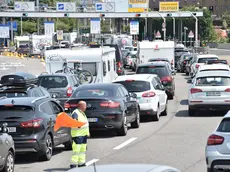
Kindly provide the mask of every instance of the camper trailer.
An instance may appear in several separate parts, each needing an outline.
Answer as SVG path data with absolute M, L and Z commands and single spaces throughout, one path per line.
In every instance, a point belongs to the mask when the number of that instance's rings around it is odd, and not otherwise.
M 69 67 L 74 69 L 76 64 L 79 64 L 79 61 L 82 65 L 82 69 L 90 71 L 93 76 L 93 80 L 92 83 L 110 83 L 116 76 L 117 78 L 116 67 L 116 63 L 115 50 L 114 48 L 106 47 L 100 48 L 85 48 L 72 50 L 70 49 L 66 49 L 50 50 L 45 52 L 46 64 L 46 72 L 51 74 L 63 69 L 63 65 L 66 61 L 68 66 Z

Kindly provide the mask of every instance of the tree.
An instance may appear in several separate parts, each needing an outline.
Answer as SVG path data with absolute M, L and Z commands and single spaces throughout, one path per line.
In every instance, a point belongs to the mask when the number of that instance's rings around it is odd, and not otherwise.
M 222 14 L 222 20 L 225 21 L 226 21 L 226 22 L 229 27 L 230 23 L 230 10 L 225 12 Z

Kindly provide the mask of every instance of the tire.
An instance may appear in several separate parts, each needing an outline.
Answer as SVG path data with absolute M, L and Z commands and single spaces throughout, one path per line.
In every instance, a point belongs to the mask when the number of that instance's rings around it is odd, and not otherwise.
M 173 93 L 168 95 L 168 100 L 173 100 L 174 98 L 174 91 Z
M 81 74 L 83 76 L 87 76 L 87 79 L 87 80 L 86 79 L 86 78 L 82 78 L 83 80 L 88 82 L 83 82 L 85 83 L 92 83 L 93 79 L 93 76 L 91 72 L 87 70 L 83 70 L 79 71 L 79 76 L 78 76 L 81 83 L 82 81 L 81 80 Z
M 189 74 L 187 71 L 186 73 L 187 77 Z
M 64 146 L 65 150 L 72 150 L 72 138 L 70 136 L 70 140 L 68 142 L 64 143 Z
M 153 121 L 159 121 L 160 115 L 159 110 L 159 106 L 158 104 L 158 108 L 155 116 L 155 113 L 154 116 L 152 118 Z
M 51 134 L 47 134 L 46 138 L 45 139 L 45 150 L 42 151 L 39 158 L 40 158 L 40 160 L 44 161 L 48 161 L 52 158 L 53 150 L 53 144 L 52 139 L 50 135 Z
M 120 129 L 118 129 L 117 134 L 120 136 L 126 136 L 127 135 L 128 127 L 126 122 L 126 118 L 125 116 L 123 122 L 122 120 L 122 125 Z
M 165 110 L 160 114 L 163 116 L 167 116 L 168 111 L 167 113 L 168 100 L 166 103 Z
M 3 172 L 14 172 L 14 166 L 15 160 L 14 155 L 12 151 L 9 151 L 7 156 L 6 159 L 4 167 L 2 171 Z
M 139 128 L 140 124 L 140 112 L 138 107 L 136 114 L 136 118 L 135 121 L 131 123 L 131 127 L 134 128 Z
M 196 112 L 196 111 L 190 108 L 189 107 L 188 114 L 190 116 L 195 116 Z

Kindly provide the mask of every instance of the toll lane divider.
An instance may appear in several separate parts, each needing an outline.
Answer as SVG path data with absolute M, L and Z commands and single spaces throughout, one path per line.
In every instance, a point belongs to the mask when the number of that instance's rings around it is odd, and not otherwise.
M 28 58 L 30 57 L 26 54 L 20 54 L 16 52 L 12 52 L 4 51 L 6 52 L 2 52 L 1 55 L 7 56 L 10 57 L 14 57 L 18 58 L 23 59 L 26 57 Z M 41 59 L 41 63 L 42 62 L 46 61 L 44 59 L 44 57 L 38 56 L 32 56 L 29 58 L 36 59 L 34 58 L 39 59 Z

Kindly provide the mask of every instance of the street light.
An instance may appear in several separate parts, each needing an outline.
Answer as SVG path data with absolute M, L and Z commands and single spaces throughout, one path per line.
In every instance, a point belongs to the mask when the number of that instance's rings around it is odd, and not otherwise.
M 196 13 L 194 13 L 190 12 L 190 13 L 195 19 L 196 20 L 195 25 L 195 46 L 198 46 L 198 18 L 196 17 Z
M 184 27 L 184 43 L 185 41 L 184 45 L 186 46 L 186 35 L 187 37 L 186 32 L 188 29 L 187 27 L 186 27 Z
M 166 24 L 166 20 L 164 16 L 159 12 L 158 13 L 161 18 L 162 18 L 164 23 Z M 166 26 L 163 31 L 164 33 L 163 41 L 164 40 L 165 42 L 166 36 Z
M 175 18 L 171 16 L 173 15 L 171 14 L 167 14 L 167 17 L 171 17 L 173 20 L 173 41 L 175 38 Z

